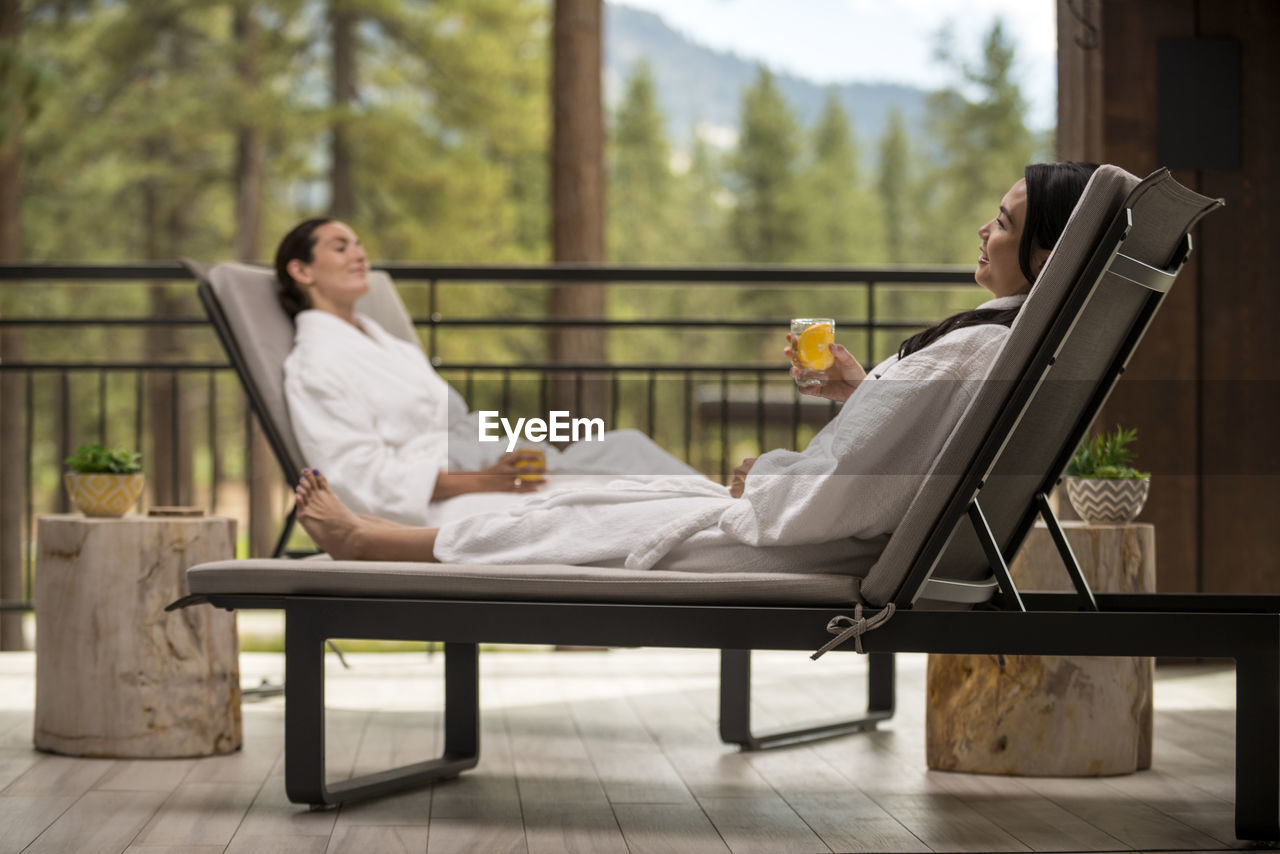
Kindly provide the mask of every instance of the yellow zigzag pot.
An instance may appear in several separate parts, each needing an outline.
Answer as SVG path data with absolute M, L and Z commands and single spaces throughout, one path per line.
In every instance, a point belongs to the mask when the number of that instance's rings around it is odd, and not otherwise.
M 1068 497 L 1072 506 L 1081 518 L 1089 522 L 1122 523 L 1134 519 L 1141 511 L 1148 497 L 1150 478 L 1136 478 L 1120 479 L 1067 477 L 1066 482 Z
M 68 472 L 64 474 L 64 483 L 71 499 L 77 509 L 88 516 L 116 517 L 124 515 L 137 502 L 144 488 L 144 477 L 143 473 L 127 474 L 84 474 Z

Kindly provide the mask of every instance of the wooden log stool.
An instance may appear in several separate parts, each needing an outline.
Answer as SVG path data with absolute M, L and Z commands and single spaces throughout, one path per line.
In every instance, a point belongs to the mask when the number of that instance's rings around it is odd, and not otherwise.
M 39 749 L 70 755 L 123 758 L 189 757 L 228 753 L 242 746 L 238 645 L 234 613 L 197 606 L 166 614 L 164 607 L 187 593 L 185 569 L 200 562 L 234 558 L 235 520 L 221 517 L 175 518 L 91 518 L 78 515 L 51 515 L 38 519 L 35 594 L 37 626 L 34 744 Z
M 955 655 L 929 655 L 927 681 L 926 750 L 929 769 L 1032 776 L 1088 776 L 1124 774 L 1151 767 L 1153 659 L 1145 658 Z M 1094 524 L 1066 522 L 1063 529 L 1087 580 L 1096 592 L 1153 592 L 1155 588 L 1154 526 L 1146 523 Z M 1009 569 L 1019 590 L 1071 591 L 1071 585 L 1046 528 L 1037 523 Z

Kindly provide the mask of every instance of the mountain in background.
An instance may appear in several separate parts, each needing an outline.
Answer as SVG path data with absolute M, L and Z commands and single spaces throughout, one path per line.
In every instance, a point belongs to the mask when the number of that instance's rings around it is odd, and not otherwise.
M 607 107 L 612 110 L 621 98 L 635 62 L 646 58 L 651 66 L 670 141 L 675 149 L 687 149 L 695 130 L 710 143 L 727 148 L 736 144 L 743 90 L 757 78 L 759 62 L 697 44 L 670 26 L 658 15 L 616 3 L 606 3 L 604 21 L 604 87 Z M 899 107 L 909 128 L 917 127 L 923 122 L 927 92 L 917 87 L 886 83 L 822 84 L 775 71 L 775 80 L 800 122 L 808 128 L 815 123 L 825 103 L 829 89 L 835 89 L 851 121 L 865 154 L 883 135 L 891 108 Z

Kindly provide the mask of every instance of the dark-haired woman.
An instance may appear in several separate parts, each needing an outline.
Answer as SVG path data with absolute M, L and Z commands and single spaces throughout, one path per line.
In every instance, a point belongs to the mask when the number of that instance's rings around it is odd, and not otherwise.
M 482 514 L 434 528 L 391 528 L 356 517 L 341 504 L 322 477 L 308 472 L 298 487 L 299 519 L 321 547 L 337 558 L 485 563 L 556 563 L 690 571 L 749 570 L 860 573 L 873 564 L 1006 341 L 1011 324 L 1063 230 L 1094 169 L 1080 164 L 1033 165 L 1002 199 L 995 216 L 979 229 L 980 251 L 975 279 L 992 293 L 993 299 L 905 341 L 899 353 L 867 373 L 844 348 L 836 348 L 837 363 L 827 371 L 820 394 L 846 403 L 802 453 L 776 449 L 742 465 L 732 488 L 692 480 L 529 497 L 511 514 Z
M 478 442 L 478 414 L 469 412 L 465 401 L 432 367 L 421 349 L 388 333 L 371 318 L 355 311 L 356 302 L 368 292 L 369 258 L 353 230 L 339 220 L 315 219 L 298 224 L 281 242 L 275 262 L 281 305 L 294 318 L 295 344 L 284 365 L 286 399 L 294 433 L 308 464 L 325 472 L 343 499 L 359 512 L 407 524 L 437 523 L 466 514 L 509 506 L 517 496 L 535 491 L 541 483 L 526 478 L 542 473 L 542 461 L 522 450 L 505 454 L 507 441 Z M 636 430 L 607 431 L 601 440 L 575 443 L 563 451 L 541 444 L 550 474 L 549 486 L 569 486 L 619 475 L 698 475 Z

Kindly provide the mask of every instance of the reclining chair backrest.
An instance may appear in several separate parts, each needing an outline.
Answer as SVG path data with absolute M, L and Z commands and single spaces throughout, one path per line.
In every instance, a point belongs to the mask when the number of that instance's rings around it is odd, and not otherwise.
M 869 603 L 945 607 L 967 606 L 990 598 L 995 591 L 992 566 L 967 515 L 976 498 L 1004 559 L 1011 559 L 1038 515 L 1036 496 L 1052 489 L 1149 323 L 1189 248 L 1187 231 L 1202 215 L 1222 204 L 1182 188 L 1164 169 L 1142 182 L 1117 167 L 1103 166 L 1095 173 L 1014 324 L 1006 344 L 861 589 Z
M 183 261 L 197 277 L 200 298 L 240 380 L 272 448 L 289 481 L 294 483 L 307 463 L 294 437 L 284 394 L 284 361 L 293 347 L 294 324 L 278 303 L 275 272 L 265 267 L 236 263 L 205 264 Z M 370 292 L 357 303 L 356 310 L 373 318 L 390 333 L 421 346 L 411 320 L 387 273 L 373 270 L 368 275 Z

